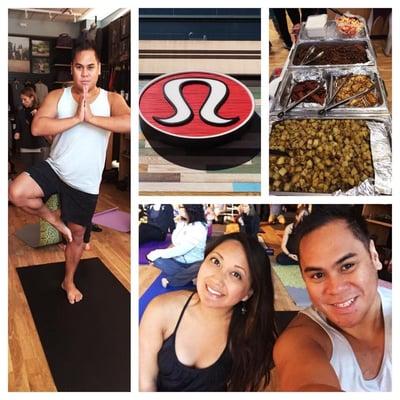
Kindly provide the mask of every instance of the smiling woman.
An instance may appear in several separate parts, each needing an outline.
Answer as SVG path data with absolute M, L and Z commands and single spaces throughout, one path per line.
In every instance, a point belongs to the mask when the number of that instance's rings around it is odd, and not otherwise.
M 140 391 L 261 391 L 269 382 L 272 357 L 272 349 L 275 339 L 273 312 L 274 293 L 272 283 L 270 263 L 263 249 L 256 238 L 243 233 L 234 233 L 219 237 L 207 247 L 205 257 L 197 277 L 197 292 L 179 291 L 157 297 L 150 303 L 143 316 L 140 327 Z

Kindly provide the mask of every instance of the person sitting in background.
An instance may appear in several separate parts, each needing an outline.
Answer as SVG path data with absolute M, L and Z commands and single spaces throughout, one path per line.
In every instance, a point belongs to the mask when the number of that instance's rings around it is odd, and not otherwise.
M 173 209 L 172 205 L 166 204 L 152 204 L 145 207 L 145 212 L 147 216 L 147 222 L 139 224 L 139 245 L 153 241 L 165 241 L 168 232 L 172 232 L 174 230 L 175 226 Z
M 274 292 L 269 259 L 254 237 L 239 232 L 220 236 L 209 244 L 198 274 L 196 291 L 175 291 L 156 297 L 148 306 L 141 321 L 139 332 L 140 344 L 139 391 L 147 391 L 203 392 L 210 391 L 254 391 L 263 390 L 269 382 L 272 357 L 272 350 L 276 335 L 274 319 Z
M 294 265 L 298 264 L 298 259 L 296 245 L 297 247 L 297 229 L 298 225 L 302 222 L 303 218 L 308 215 L 308 211 L 306 206 L 300 206 L 296 211 L 295 217 L 295 221 L 292 223 L 287 225 L 285 229 L 281 244 L 281 248 L 282 252 L 277 255 L 276 260 L 278 264 L 283 265 Z
M 260 229 L 260 219 L 255 210 L 254 205 L 250 204 L 240 204 L 238 208 L 239 216 L 238 214 L 237 220 L 241 232 L 244 232 L 250 235 L 257 236 Z
M 26 87 L 21 90 L 20 95 L 21 102 L 23 107 L 18 110 L 16 121 L 16 131 L 13 138 L 20 143 L 20 148 L 21 158 L 24 165 L 24 170 L 43 160 L 47 157 L 49 150 L 49 145 L 44 137 L 37 136 L 33 136 L 31 130 L 32 121 L 38 109 L 38 102 L 36 94 L 33 88 L 29 87 Z
M 321 391 L 384 392 L 392 390 L 392 307 L 391 290 L 384 288 L 378 288 L 378 270 L 383 268 L 373 242 L 370 238 L 365 220 L 353 210 L 333 206 L 310 213 L 299 226 L 298 235 L 298 251 L 300 267 L 312 305 L 299 313 L 280 336 L 274 348 L 274 358 L 278 380 L 278 389 L 282 391 Z
M 222 224 L 225 222 L 224 219 L 224 214 L 226 211 L 226 204 L 214 204 L 214 210 L 215 218 L 216 222 Z
M 279 204 L 271 204 L 270 207 L 270 214 L 268 218 L 268 223 L 271 224 L 275 224 L 278 220 L 278 223 L 283 225 L 286 222 L 284 214 L 283 206 Z
M 273 249 L 268 246 L 264 241 L 263 236 L 259 235 L 260 229 L 260 218 L 257 213 L 253 204 L 240 204 L 238 208 L 239 216 L 238 214 L 237 221 L 239 228 L 240 232 L 244 232 L 250 235 L 255 236 L 268 255 L 273 255 Z
M 207 204 L 209 205 L 205 205 L 205 215 L 206 221 L 208 226 L 211 226 L 216 219 L 216 215 L 214 211 L 214 205 L 212 204 Z
M 179 215 L 176 227 L 172 234 L 172 247 L 164 249 L 156 249 L 147 254 L 147 258 L 156 267 L 163 271 L 168 276 L 162 279 L 162 284 L 165 288 L 169 284 L 176 286 L 183 286 L 196 277 L 199 266 L 204 257 L 207 235 L 207 225 L 205 219 L 203 206 L 199 204 L 187 204 L 179 206 Z M 190 268 L 190 274 L 189 278 L 186 269 Z

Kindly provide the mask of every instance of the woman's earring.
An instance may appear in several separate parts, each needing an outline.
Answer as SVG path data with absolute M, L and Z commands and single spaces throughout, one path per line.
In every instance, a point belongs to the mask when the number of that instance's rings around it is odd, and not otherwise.
M 248 312 L 247 311 L 246 302 L 242 302 L 241 307 L 241 314 L 244 315 Z

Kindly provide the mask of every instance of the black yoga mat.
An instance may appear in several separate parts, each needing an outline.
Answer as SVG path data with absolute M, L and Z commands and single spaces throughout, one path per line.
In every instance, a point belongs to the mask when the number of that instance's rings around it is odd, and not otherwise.
M 97 257 L 81 260 L 76 275 L 76 284 L 84 296 L 83 301 L 70 305 L 67 300 L 66 295 L 60 286 L 64 276 L 64 262 L 16 268 L 18 273 L 56 386 L 59 391 L 105 391 L 130 391 L 130 294 Z

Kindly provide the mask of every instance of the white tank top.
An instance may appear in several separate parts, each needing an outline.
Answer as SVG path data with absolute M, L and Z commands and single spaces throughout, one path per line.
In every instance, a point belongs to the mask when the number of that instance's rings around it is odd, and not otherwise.
M 81 191 L 92 194 L 98 194 L 103 170 L 105 163 L 106 153 L 110 132 L 106 130 L 84 122 L 82 122 L 67 130 L 61 133 L 56 135 L 53 141 L 49 158 L 46 160 L 55 172 L 63 182 L 72 187 Z M 69 88 L 65 88 L 58 103 L 57 110 L 57 118 L 68 118 L 75 115 L 78 105 L 72 95 L 70 86 Z M 108 99 L 108 93 L 101 88 L 98 97 L 89 105 L 94 116 L 110 117 L 110 105 Z
M 333 327 L 327 323 L 325 317 L 314 308 L 310 307 L 304 310 L 300 311 L 317 323 L 327 332 L 332 344 L 332 356 L 330 362 L 335 371 L 340 383 L 342 390 L 352 392 L 384 392 L 392 390 L 392 295 L 391 290 L 384 288 L 378 288 L 381 300 L 384 319 L 385 335 L 385 345 L 383 358 L 379 372 L 375 378 L 368 380 L 364 379 L 363 375 L 351 346 L 347 339 Z

